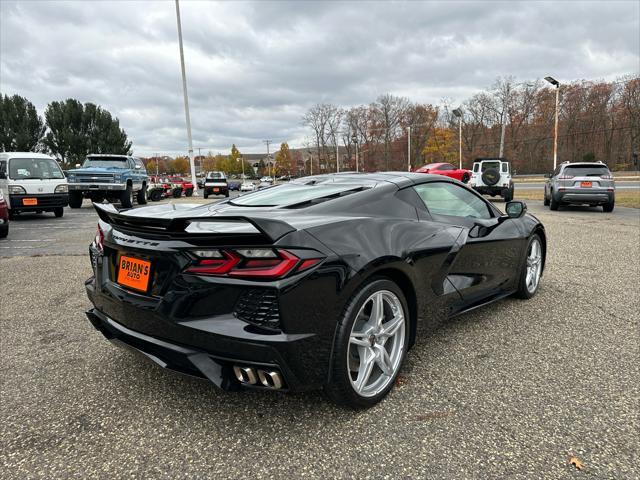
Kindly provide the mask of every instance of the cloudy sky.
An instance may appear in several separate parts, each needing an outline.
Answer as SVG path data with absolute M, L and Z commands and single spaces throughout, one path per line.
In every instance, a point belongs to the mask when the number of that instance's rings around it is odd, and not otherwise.
M 612 79 L 640 71 L 640 1 L 631 1 L 431 2 L 317 2 L 309 1 L 213 2 L 181 0 L 181 9 L 187 73 L 195 149 L 227 152 L 233 142 L 245 153 L 263 151 L 262 138 L 300 147 L 307 133 L 300 118 L 313 103 L 326 102 L 347 106 L 370 102 L 383 92 L 404 95 L 415 101 L 438 103 L 445 96 L 457 102 L 492 84 L 497 76 L 512 75 L 520 82 L 552 75 L 564 82 L 579 79 Z M 174 2 L 0 1 L 0 92 L 28 97 L 42 113 L 48 102 L 71 97 L 101 105 L 117 116 L 133 142 L 136 155 L 185 153 L 187 147 Z

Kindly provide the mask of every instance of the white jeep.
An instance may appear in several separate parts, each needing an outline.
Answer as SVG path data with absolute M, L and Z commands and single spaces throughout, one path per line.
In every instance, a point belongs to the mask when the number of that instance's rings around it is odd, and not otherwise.
M 477 158 L 473 165 L 471 178 L 467 184 L 481 194 L 494 196 L 499 195 L 507 202 L 512 201 L 514 196 L 514 186 L 511 174 L 509 162 L 503 158 Z

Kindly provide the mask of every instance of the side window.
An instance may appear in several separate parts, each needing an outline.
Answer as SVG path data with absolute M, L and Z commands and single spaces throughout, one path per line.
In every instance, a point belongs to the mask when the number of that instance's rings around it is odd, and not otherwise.
M 501 166 L 501 170 L 503 173 L 507 173 L 508 171 L 508 164 L 506 163 L 502 163 Z
M 473 172 L 478 172 L 480 167 L 480 164 L 476 163 L 474 163 L 473 168 Z
M 415 186 L 414 188 L 428 209 L 432 214 L 462 217 L 472 217 L 485 219 L 492 218 L 491 212 L 485 201 L 473 193 L 458 185 L 444 182 L 433 182 Z
M 6 164 L 7 164 L 6 160 L 2 160 L 1 162 L 0 160 L 0 173 L 6 173 Z
M 554 177 L 558 176 L 559 175 L 561 170 L 561 166 L 558 166 L 554 171 L 552 175 Z
M 146 172 L 146 171 L 145 167 L 143 163 L 140 159 L 136 158 L 135 159 L 135 164 L 140 166 L 141 173 L 142 172 Z
M 439 170 L 445 171 L 452 170 L 456 170 L 454 169 L 456 168 L 449 164 L 444 164 L 440 166 Z

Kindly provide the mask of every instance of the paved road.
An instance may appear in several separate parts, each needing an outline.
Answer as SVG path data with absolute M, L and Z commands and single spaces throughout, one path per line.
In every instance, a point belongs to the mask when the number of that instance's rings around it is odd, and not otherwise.
M 82 313 L 89 305 L 83 290 L 83 280 L 91 274 L 85 246 L 93 234 L 95 218 L 88 207 L 64 215 L 64 230 L 39 228 L 29 233 L 31 225 L 56 226 L 53 218 L 16 221 L 11 235 L 62 235 L 67 240 L 50 249 L 21 250 L 21 256 L 0 259 L 0 370 L 2 374 L 0 412 L 0 478 L 44 478 L 452 478 L 567 479 L 594 478 L 631 479 L 640 477 L 639 451 L 640 341 L 638 275 L 640 268 L 639 211 L 619 208 L 609 215 L 595 209 L 569 209 L 553 212 L 532 201 L 529 209 L 546 224 L 550 247 L 548 264 L 538 296 L 528 301 L 508 299 L 459 317 L 430 335 L 421 335 L 406 364 L 397 389 L 376 408 L 358 413 L 334 407 L 319 393 L 289 395 L 260 392 L 219 393 L 207 383 L 162 370 L 129 351 L 115 348 L 91 327 Z M 582 460 L 585 470 L 578 472 L 567 460 L 573 455 Z

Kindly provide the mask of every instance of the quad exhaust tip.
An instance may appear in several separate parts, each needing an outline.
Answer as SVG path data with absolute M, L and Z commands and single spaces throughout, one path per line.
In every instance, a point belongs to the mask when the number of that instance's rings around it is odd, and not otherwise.
M 235 376 L 239 382 L 247 384 L 254 385 L 258 382 L 253 368 L 249 367 L 244 367 L 234 366 L 233 368 Z
M 270 389 L 281 389 L 284 383 L 281 375 L 278 371 L 272 370 L 260 370 L 262 369 L 255 370 L 251 367 L 234 366 L 233 369 L 236 379 L 242 384 L 255 385 L 259 382 L 263 386 Z

